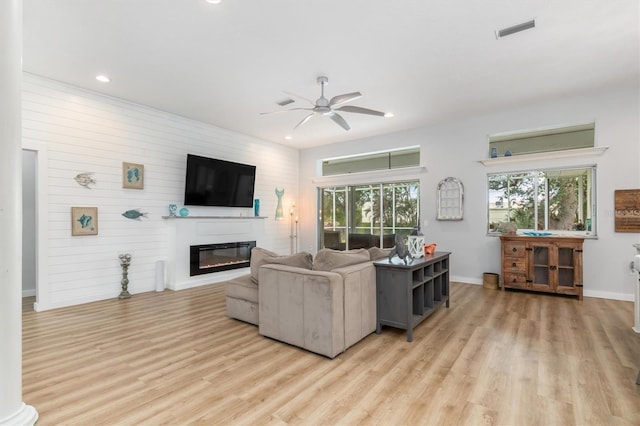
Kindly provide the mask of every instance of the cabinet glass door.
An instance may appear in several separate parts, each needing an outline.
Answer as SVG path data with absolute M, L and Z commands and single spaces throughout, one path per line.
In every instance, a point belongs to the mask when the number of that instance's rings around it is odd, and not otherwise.
M 570 247 L 558 247 L 558 286 L 569 287 L 574 287 L 574 249 Z
M 550 285 L 550 264 L 549 260 L 550 256 L 550 250 L 548 246 L 536 245 L 533 248 L 533 284 L 546 286 Z

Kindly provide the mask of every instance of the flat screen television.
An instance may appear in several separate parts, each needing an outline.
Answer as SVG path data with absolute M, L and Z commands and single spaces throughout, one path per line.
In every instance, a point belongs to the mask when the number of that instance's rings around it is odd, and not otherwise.
M 184 204 L 195 206 L 253 207 L 256 166 L 187 154 L 187 160 Z

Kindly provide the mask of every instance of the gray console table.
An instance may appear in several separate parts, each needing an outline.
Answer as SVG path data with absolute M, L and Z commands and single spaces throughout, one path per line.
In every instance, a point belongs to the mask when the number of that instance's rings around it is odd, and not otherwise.
M 413 338 L 413 328 L 434 312 L 443 303 L 449 308 L 449 252 L 436 252 L 423 258 L 415 259 L 407 265 L 399 258 L 379 260 L 374 262 L 376 269 L 377 303 L 377 322 L 376 333 L 379 334 L 383 325 L 407 330 L 407 341 L 411 342 Z

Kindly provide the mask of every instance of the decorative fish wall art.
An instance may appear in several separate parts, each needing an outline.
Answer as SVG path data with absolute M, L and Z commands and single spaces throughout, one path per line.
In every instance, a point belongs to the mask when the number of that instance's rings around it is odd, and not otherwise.
M 96 184 L 96 181 L 93 177 L 94 172 L 86 172 L 82 173 L 78 173 L 74 179 L 79 185 L 89 189 L 91 189 L 90 185 Z
M 93 219 L 92 216 L 86 215 L 87 214 L 82 214 L 77 220 L 80 224 L 81 228 L 85 229 L 86 228 L 93 229 L 92 223 Z
M 142 220 L 139 218 L 143 217 L 147 217 L 148 213 L 144 213 L 139 210 L 141 209 L 131 209 L 133 210 L 128 210 L 121 214 L 126 218 L 136 220 Z
M 71 236 L 98 235 L 98 207 L 71 207 Z

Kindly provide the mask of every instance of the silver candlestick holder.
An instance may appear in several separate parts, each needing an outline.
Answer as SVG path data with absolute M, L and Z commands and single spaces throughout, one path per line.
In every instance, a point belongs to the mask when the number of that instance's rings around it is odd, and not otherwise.
M 124 253 L 119 255 L 120 263 L 122 270 L 122 274 L 121 287 L 122 291 L 118 297 L 120 299 L 126 299 L 131 297 L 131 295 L 128 291 L 128 282 L 129 284 L 128 275 L 128 268 L 131 262 L 131 255 L 128 253 Z

